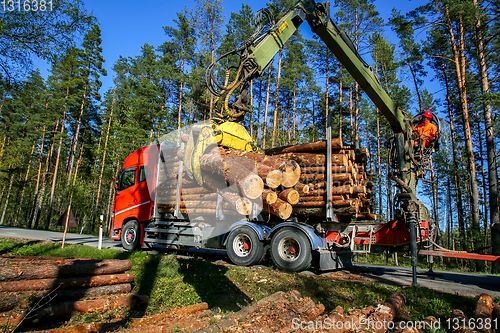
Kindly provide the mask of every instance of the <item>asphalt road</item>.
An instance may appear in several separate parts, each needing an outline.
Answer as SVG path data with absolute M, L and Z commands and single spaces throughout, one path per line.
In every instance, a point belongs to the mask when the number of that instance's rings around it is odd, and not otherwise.
M 0 226 L 0 236 L 15 237 L 56 242 L 62 242 L 63 238 L 63 232 L 57 232 L 40 230 L 28 229 L 5 226 Z M 65 243 L 76 244 L 98 247 L 98 237 L 94 236 L 67 233 L 66 236 Z M 102 247 L 105 248 L 110 248 L 123 250 L 120 242 L 103 236 Z
M 430 273 L 426 270 L 417 269 L 417 282 L 419 286 L 442 292 L 453 294 L 458 294 L 462 296 L 474 297 L 484 293 L 490 294 L 494 298 L 500 296 L 500 276 L 481 274 L 474 274 L 437 271 Z M 388 266 L 384 266 L 361 264 L 356 264 L 354 268 L 349 270 L 350 272 L 367 277 L 382 283 L 403 287 L 412 285 L 412 272 L 411 268 L 407 268 Z
M 500 297 L 500 276 L 460 273 L 437 271 L 433 274 L 428 274 L 427 270 L 417 270 L 417 277 L 419 286 L 435 290 L 446 293 L 457 294 L 464 296 L 475 297 L 482 293 L 487 293 L 494 297 Z M 364 276 L 370 279 L 381 283 L 403 287 L 412 285 L 412 272 L 410 268 L 361 264 L 356 264 L 354 268 L 348 270 L 350 273 Z M 15 237 L 40 240 L 44 240 L 56 242 L 62 242 L 63 232 L 57 232 L 27 229 L 4 226 L 0 226 L 0 236 Z M 98 237 L 68 233 L 66 236 L 67 243 L 84 245 L 98 247 Z M 107 238 L 103 238 L 102 247 L 122 250 L 121 243 Z M 221 251 L 217 251 L 219 260 Z

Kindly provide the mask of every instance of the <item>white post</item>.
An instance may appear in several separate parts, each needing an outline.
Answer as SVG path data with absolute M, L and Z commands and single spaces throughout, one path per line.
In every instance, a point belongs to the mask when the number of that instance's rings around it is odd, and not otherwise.
M 103 215 L 100 215 L 99 232 L 98 249 L 101 250 L 102 246 L 102 242 L 103 226 Z

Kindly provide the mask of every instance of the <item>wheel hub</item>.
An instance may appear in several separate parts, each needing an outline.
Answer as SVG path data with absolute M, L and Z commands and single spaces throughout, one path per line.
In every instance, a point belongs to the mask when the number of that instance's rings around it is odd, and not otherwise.
M 126 235 L 126 240 L 128 244 L 133 243 L 136 237 L 136 234 L 134 229 L 128 229 Z
M 278 248 L 279 256 L 284 260 L 290 262 L 295 260 L 299 257 L 300 253 L 300 245 L 297 241 L 297 240 L 291 237 L 286 237 L 281 240 L 278 246 Z
M 251 253 L 252 247 L 251 239 L 245 234 L 240 234 L 235 237 L 235 238 L 233 242 L 233 249 L 236 255 L 240 257 L 245 257 L 249 255 Z

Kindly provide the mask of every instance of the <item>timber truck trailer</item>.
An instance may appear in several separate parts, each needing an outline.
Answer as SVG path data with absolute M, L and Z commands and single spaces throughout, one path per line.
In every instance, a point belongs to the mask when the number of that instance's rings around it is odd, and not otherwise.
M 256 32 L 237 49 L 223 55 L 208 67 L 206 80 L 209 90 L 216 98 L 215 110 L 219 109 L 216 103 L 221 103 L 222 112 L 206 123 L 195 125 L 183 133 L 189 137 L 183 143 L 180 133 L 171 133 L 157 145 L 144 146 L 127 157 L 117 177 L 111 234 L 111 238 L 121 240 L 124 248 L 132 250 L 142 246 L 163 246 L 169 248 L 181 248 L 192 247 L 226 249 L 230 260 L 239 265 L 251 265 L 260 262 L 269 250 L 271 258 L 280 269 L 292 271 L 305 270 L 315 261 L 322 270 L 350 266 L 352 253 L 359 251 L 372 251 L 372 245 L 399 246 L 409 244 L 415 284 L 417 261 L 417 243 L 432 238 L 433 223 L 425 206 L 415 196 L 416 177 L 422 177 L 425 165 L 413 153 L 413 125 L 410 117 L 396 105 L 381 86 L 373 70 L 360 56 L 349 37 L 334 24 L 330 17 L 330 2 L 317 3 L 313 0 L 301 0 L 276 23 L 266 9 L 256 13 Z M 389 154 L 392 168 L 390 176 L 398 188 L 395 200 L 395 217 L 383 225 L 372 221 L 355 221 L 339 219 L 333 206 L 332 151 L 332 139 L 330 123 L 327 129 L 325 172 L 326 178 L 325 204 L 321 215 L 306 216 L 293 213 L 283 221 L 266 211 L 263 196 L 247 198 L 237 180 L 230 183 L 207 174 L 201 159 L 216 147 L 230 148 L 256 154 L 265 154 L 241 124 L 245 114 L 252 111 L 249 104 L 248 91 L 251 81 L 266 72 L 273 58 L 303 22 L 307 23 L 344 66 L 388 121 L 394 133 Z M 197 204 L 190 208 L 189 201 L 197 195 L 182 182 L 190 182 L 209 189 L 210 193 L 203 192 L 204 209 Z M 220 64 L 230 63 L 222 59 L 236 55 L 240 57 L 235 75 L 229 75 L 230 67 L 224 74 Z M 234 82 L 221 84 L 217 80 L 226 77 L 235 77 Z M 225 163 L 225 157 L 220 156 L 216 161 Z M 233 198 L 235 193 L 245 198 Z
M 254 34 L 236 49 L 221 56 L 207 68 L 206 81 L 209 90 L 215 98 L 215 116 L 208 122 L 194 125 L 183 132 L 167 135 L 157 144 L 144 147 L 128 156 L 118 174 L 112 221 L 111 238 L 121 240 L 124 248 L 130 250 L 145 247 L 226 249 L 229 259 L 237 265 L 252 265 L 261 261 L 268 252 L 278 268 L 290 271 L 305 270 L 315 262 L 320 270 L 326 270 L 350 266 L 352 253 L 373 251 L 377 248 L 398 248 L 408 244 L 413 276 L 413 284 L 416 285 L 417 243 L 434 244 L 435 227 L 428 210 L 416 197 L 416 181 L 424 176 L 433 151 L 438 148 L 439 138 L 428 148 L 423 149 L 416 144 L 414 126 L 423 115 L 412 118 L 397 106 L 381 86 L 373 70 L 361 57 L 350 39 L 330 18 L 330 2 L 317 3 L 313 0 L 301 0 L 275 24 L 270 12 L 264 9 L 256 13 Z M 312 215 L 293 209 L 288 215 L 270 206 L 267 183 L 258 191 L 248 192 L 248 187 L 259 188 L 257 178 L 245 185 L 241 181 L 245 174 L 256 174 L 260 172 L 240 158 L 241 152 L 263 156 L 273 154 L 273 150 L 263 151 L 241 124 L 246 113 L 252 112 L 248 91 L 252 80 L 266 73 L 274 57 L 303 22 L 307 23 L 357 82 L 388 122 L 394 134 L 388 152 L 391 169 L 389 176 L 396 188 L 394 199 L 394 215 L 386 223 L 342 217 L 334 202 L 338 199 L 333 191 L 339 180 L 334 173 L 331 125 L 329 121 L 326 131 L 327 140 L 321 143 L 325 153 L 324 170 L 325 189 L 323 206 Z M 498 257 L 469 254 L 453 255 L 448 251 L 445 256 L 459 256 L 464 258 L 499 261 Z M 239 56 L 239 65 L 224 69 L 228 56 Z M 431 250 L 420 250 L 419 254 L 444 255 Z M 435 115 L 431 121 L 440 126 Z M 299 196 L 305 191 L 301 186 Z M 353 148 L 359 148 L 356 141 Z M 276 189 L 283 191 L 283 185 Z
M 111 238 L 121 241 L 125 249 L 134 250 L 140 247 L 178 249 L 201 248 L 226 250 L 230 259 L 234 264 L 246 266 L 261 263 L 268 251 L 275 266 L 288 271 L 298 271 L 306 269 L 313 265 L 322 270 L 327 270 L 350 266 L 352 253 L 367 253 L 376 248 L 399 247 L 410 243 L 410 234 L 402 220 L 393 220 L 384 224 L 371 220 L 361 221 L 338 216 L 333 206 L 316 209 L 325 215 L 292 214 L 285 220 L 266 211 L 266 198 L 263 194 L 246 202 L 247 208 L 246 212 L 237 207 L 238 202 L 245 204 L 242 187 L 245 180 L 252 179 L 243 174 L 244 181 L 237 180 L 232 184 L 222 175 L 203 168 L 205 159 L 209 158 L 224 161 L 225 173 L 234 172 L 234 168 L 248 170 L 255 177 L 258 171 L 237 159 L 238 165 L 227 165 L 228 156 L 222 156 L 213 149 L 202 158 L 203 187 L 196 180 L 196 176 L 189 178 L 186 143 L 176 144 L 178 134 L 166 136 L 161 144 L 145 146 L 129 155 L 126 159 L 117 177 Z M 188 132 L 199 140 L 217 137 L 206 124 L 196 124 Z M 317 173 L 326 177 L 327 186 L 326 197 L 332 196 L 331 189 L 348 188 L 349 184 L 331 183 L 336 174 L 328 167 L 325 173 Z M 429 221 L 421 221 L 418 242 L 427 240 L 432 233 Z M 283 185 L 273 190 L 274 193 L 285 192 Z M 330 136 L 326 141 L 317 142 L 327 144 L 332 152 Z M 270 156 L 265 154 L 250 153 L 255 156 Z M 296 192 L 302 195 L 304 190 L 303 186 Z M 209 147 L 219 146 L 210 140 Z M 422 215 L 427 214 L 422 204 Z M 287 147 L 289 150 L 302 145 Z M 301 166 L 304 171 L 309 166 Z

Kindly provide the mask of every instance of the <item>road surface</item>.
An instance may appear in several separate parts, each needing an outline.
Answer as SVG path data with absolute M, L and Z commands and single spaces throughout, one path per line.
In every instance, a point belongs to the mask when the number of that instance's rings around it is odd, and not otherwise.
M 417 282 L 419 286 L 442 292 L 453 294 L 458 294 L 462 296 L 474 297 L 484 293 L 488 293 L 494 298 L 500 296 L 500 276 L 481 274 L 474 274 L 437 271 L 430 273 L 426 270 L 421 269 L 417 269 Z M 365 276 L 371 279 L 385 284 L 389 284 L 402 287 L 412 285 L 412 272 L 411 268 L 407 268 L 388 266 L 383 266 L 363 264 L 356 264 L 354 268 L 349 270 L 352 273 Z
M 63 232 L 57 232 L 40 230 L 28 229 L 4 226 L 0 226 L 0 236 L 15 237 L 56 242 L 62 242 L 63 238 Z M 67 233 L 66 236 L 65 243 L 84 245 L 98 247 L 98 237 L 94 236 Z M 121 243 L 106 237 L 103 237 L 102 247 L 123 250 Z
M 487 293 L 494 297 L 500 297 L 500 276 L 459 273 L 437 271 L 435 275 L 427 274 L 427 270 L 418 270 L 418 282 L 419 286 L 451 294 L 458 294 L 464 296 L 475 297 L 482 293 Z M 357 263 L 353 269 L 347 270 L 351 274 L 365 276 L 370 280 L 386 284 L 399 286 L 401 287 L 410 286 L 412 282 L 412 275 L 411 268 L 362 264 Z M 62 242 L 63 232 L 57 232 L 27 229 L 4 226 L 0 226 L 0 236 L 15 237 L 40 240 L 44 240 L 56 242 Z M 98 247 L 98 237 L 68 233 L 66 237 L 67 243 L 84 245 Z M 120 242 L 112 240 L 104 237 L 102 247 L 123 250 Z M 221 259 L 220 251 L 216 251 L 219 252 L 218 259 Z

